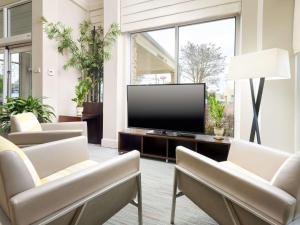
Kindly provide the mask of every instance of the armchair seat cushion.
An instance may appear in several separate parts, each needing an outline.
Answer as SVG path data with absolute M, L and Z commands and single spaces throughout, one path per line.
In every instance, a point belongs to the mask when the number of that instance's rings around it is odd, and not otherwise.
M 43 184 L 54 181 L 58 179 L 64 178 L 64 177 L 83 170 L 88 169 L 99 164 L 98 162 L 91 160 L 86 160 L 79 163 L 75 164 L 57 172 L 50 175 L 46 177 L 41 179 L 41 181 Z

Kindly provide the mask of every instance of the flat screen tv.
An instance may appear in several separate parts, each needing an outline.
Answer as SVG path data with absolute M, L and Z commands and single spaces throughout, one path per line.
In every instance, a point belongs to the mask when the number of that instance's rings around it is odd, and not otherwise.
M 128 85 L 127 89 L 128 113 L 128 128 L 141 128 L 165 131 L 171 131 L 191 133 L 204 133 L 205 113 L 205 86 L 204 82 L 199 84 L 186 84 L 154 85 Z

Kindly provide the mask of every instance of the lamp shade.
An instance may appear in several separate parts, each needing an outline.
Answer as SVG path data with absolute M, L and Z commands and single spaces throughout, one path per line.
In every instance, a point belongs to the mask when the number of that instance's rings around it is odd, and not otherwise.
M 270 49 L 256 52 L 242 55 L 233 57 L 230 63 L 229 68 L 229 79 L 234 80 L 246 79 L 255 78 L 278 79 L 290 79 L 291 75 L 290 71 L 289 56 L 288 51 L 281 49 L 273 48 L 275 49 Z

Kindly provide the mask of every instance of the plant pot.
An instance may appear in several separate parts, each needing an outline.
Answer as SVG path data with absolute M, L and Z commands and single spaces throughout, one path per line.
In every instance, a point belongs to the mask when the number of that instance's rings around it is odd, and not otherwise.
M 85 108 L 81 107 L 76 107 L 76 112 L 77 116 L 82 116 L 83 110 Z
M 224 139 L 223 134 L 224 136 L 224 128 L 219 128 L 215 127 L 214 130 L 215 137 L 214 138 L 218 140 L 223 140 Z

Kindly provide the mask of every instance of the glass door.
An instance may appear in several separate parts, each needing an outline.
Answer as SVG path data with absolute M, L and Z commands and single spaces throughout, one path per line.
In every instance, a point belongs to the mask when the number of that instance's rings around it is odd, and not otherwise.
M 10 49 L 8 55 L 9 55 L 8 76 L 8 94 L 9 96 L 14 98 L 18 97 L 22 97 L 26 98 L 31 95 L 32 85 L 32 67 L 31 69 L 32 62 L 32 58 L 31 47 L 21 47 L 23 48 L 18 48 Z

